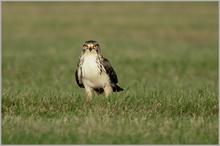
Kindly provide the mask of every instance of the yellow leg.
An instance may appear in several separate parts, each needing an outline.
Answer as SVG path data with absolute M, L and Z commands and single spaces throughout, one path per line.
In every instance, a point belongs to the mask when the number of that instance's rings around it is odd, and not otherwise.
M 108 84 L 104 86 L 104 91 L 107 98 L 112 92 L 113 92 L 112 87 Z
M 87 99 L 91 100 L 92 98 L 93 93 L 93 89 L 89 87 L 85 87 L 87 95 Z

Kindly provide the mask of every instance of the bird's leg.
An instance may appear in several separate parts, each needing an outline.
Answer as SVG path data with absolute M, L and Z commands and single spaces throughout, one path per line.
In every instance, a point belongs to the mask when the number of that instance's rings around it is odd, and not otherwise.
M 87 95 L 87 99 L 91 100 L 92 99 L 93 89 L 93 88 L 87 86 L 85 87 Z
M 104 91 L 107 98 L 113 91 L 113 90 L 110 84 L 106 84 L 105 86 L 104 84 Z

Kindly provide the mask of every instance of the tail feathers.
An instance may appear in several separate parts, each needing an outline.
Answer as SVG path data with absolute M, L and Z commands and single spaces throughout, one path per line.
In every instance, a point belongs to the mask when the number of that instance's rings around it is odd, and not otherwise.
M 117 85 L 116 84 L 113 88 L 113 92 L 117 92 L 125 90 L 123 89 Z
M 113 90 L 113 92 L 117 92 L 125 90 L 123 89 L 117 85 L 113 85 L 115 86 L 112 86 Z M 102 88 L 97 88 L 93 90 L 97 91 L 96 92 L 100 94 L 104 92 L 104 89 Z
M 99 94 L 100 94 L 104 92 L 104 89 L 102 88 L 96 88 L 98 89 L 93 89 Z

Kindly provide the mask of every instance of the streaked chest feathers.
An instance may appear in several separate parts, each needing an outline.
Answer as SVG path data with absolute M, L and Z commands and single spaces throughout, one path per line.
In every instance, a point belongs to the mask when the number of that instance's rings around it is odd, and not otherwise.
M 101 65 L 100 60 L 98 57 L 98 55 L 86 55 L 84 58 L 83 63 L 81 67 L 82 71 L 82 80 L 84 84 L 94 88 L 100 88 L 104 86 L 105 84 L 109 83 L 109 78 L 103 66 Z

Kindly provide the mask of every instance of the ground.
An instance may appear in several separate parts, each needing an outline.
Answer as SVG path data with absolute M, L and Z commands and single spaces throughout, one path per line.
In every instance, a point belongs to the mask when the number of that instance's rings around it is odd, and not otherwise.
M 85 2 L 2 2 L 2 140 L 2 144 L 218 144 L 218 35 L 218 2 L 116 2 L 95 2 L 91 3 Z M 120 85 L 125 91 L 115 93 L 107 99 L 104 95 L 96 95 L 91 102 L 86 101 L 85 90 L 78 87 L 75 81 L 74 74 L 83 43 L 92 38 L 100 44 L 103 56 L 109 59 L 117 73 Z

